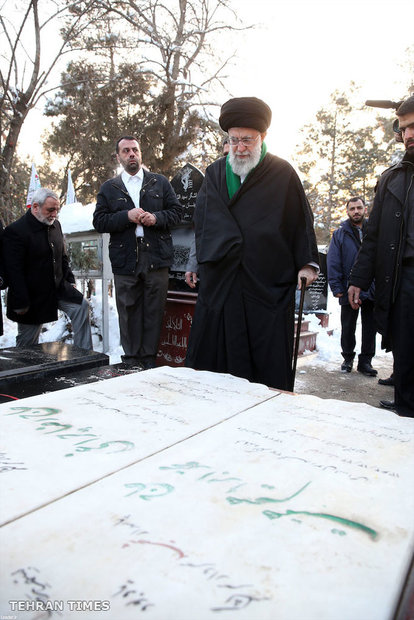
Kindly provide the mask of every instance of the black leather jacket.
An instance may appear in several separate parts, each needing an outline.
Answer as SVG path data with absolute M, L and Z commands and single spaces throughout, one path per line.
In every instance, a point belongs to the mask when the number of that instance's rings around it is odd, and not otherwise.
M 93 225 L 98 232 L 110 234 L 109 254 L 113 273 L 119 275 L 129 275 L 133 273 L 138 259 L 138 247 L 135 232 L 137 226 L 128 219 L 128 211 L 135 206 L 120 176 L 104 182 L 98 194 L 96 207 L 93 218 Z M 144 210 L 154 214 L 157 220 L 155 226 L 144 226 L 144 239 L 149 256 L 150 269 L 154 270 L 171 266 L 173 259 L 173 247 L 170 227 L 179 223 L 181 218 L 182 208 L 169 181 L 161 175 L 145 171 L 140 197 L 140 207 Z

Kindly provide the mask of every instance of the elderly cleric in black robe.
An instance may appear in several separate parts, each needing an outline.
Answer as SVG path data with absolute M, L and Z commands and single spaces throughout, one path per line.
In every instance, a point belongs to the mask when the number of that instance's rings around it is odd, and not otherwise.
M 268 153 L 263 139 L 271 120 L 271 110 L 262 100 L 252 97 L 230 99 L 222 107 L 219 122 L 222 129 L 229 132 L 231 152 L 208 167 L 197 200 L 194 219 L 200 285 L 187 351 L 186 366 L 197 369 L 228 373 L 280 389 L 290 389 L 292 384 L 292 359 L 293 351 L 295 288 L 302 274 L 309 284 L 316 279 L 318 256 L 312 213 L 297 174 L 288 162 Z M 245 164 L 253 150 L 257 152 L 253 167 Z

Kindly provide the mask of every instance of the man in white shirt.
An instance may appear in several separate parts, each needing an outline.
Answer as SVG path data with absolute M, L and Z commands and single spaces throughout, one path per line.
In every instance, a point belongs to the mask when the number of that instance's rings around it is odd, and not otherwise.
M 117 162 L 124 168 L 122 174 L 105 182 L 98 193 L 93 222 L 96 231 L 110 233 L 109 253 L 113 272 L 120 330 L 121 344 L 124 350 L 123 361 L 126 365 L 147 369 L 155 366 L 168 287 L 168 274 L 173 258 L 173 246 L 169 227 L 180 222 L 182 209 L 171 185 L 164 176 L 142 169 L 142 157 L 138 141 L 132 136 L 122 136 L 116 143 Z

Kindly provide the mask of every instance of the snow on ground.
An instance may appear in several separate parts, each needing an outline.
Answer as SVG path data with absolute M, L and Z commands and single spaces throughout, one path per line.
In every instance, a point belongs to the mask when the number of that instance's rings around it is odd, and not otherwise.
M 109 297 L 109 350 L 107 353 L 110 357 L 110 363 L 113 364 L 121 361 L 122 350 L 119 340 L 119 335 L 118 316 L 114 298 Z M 64 314 L 59 311 L 59 317 L 57 321 L 44 324 L 42 333 L 38 342 L 46 342 L 62 340 L 72 345 L 73 339 L 67 328 L 67 322 Z M 99 289 L 96 295 L 93 295 L 90 300 L 92 323 L 92 331 L 93 347 L 95 351 L 102 352 L 103 347 L 102 338 L 102 325 L 101 314 L 102 298 Z M 6 348 L 15 346 L 15 340 L 17 333 L 17 324 L 9 320 L 5 315 L 5 302 L 3 293 L 2 298 L 4 334 L 0 338 L 0 348 Z
M 320 326 L 318 319 L 315 315 L 307 315 L 306 319 L 310 321 L 309 330 L 318 332 L 316 343 L 317 349 L 316 353 L 305 352 L 298 363 L 298 373 L 307 372 L 303 369 L 308 363 L 313 366 L 320 365 L 324 366 L 328 372 L 338 370 L 342 362 L 340 339 L 341 332 L 340 311 L 340 306 L 338 301 L 329 290 L 328 297 L 327 309 L 329 313 L 329 326 L 325 329 Z M 391 357 L 391 353 L 387 353 L 381 349 L 381 335 L 377 333 L 376 344 L 376 354 L 372 364 L 378 370 L 384 367 L 389 367 Z M 356 333 L 356 358 L 360 351 L 361 337 L 361 322 L 359 317 L 358 319 Z M 332 336 L 329 334 L 333 330 Z
M 324 366 L 328 372 L 338 370 L 342 362 L 340 342 L 340 305 L 329 291 L 328 300 L 329 324 L 327 329 L 322 328 L 319 324 L 318 318 L 314 315 L 307 315 L 306 319 L 310 321 L 310 331 L 317 331 L 317 352 L 305 352 L 298 362 L 298 374 L 305 373 L 307 364 Z M 117 363 L 121 360 L 122 350 L 119 340 L 118 316 L 114 297 L 109 297 L 109 355 L 111 364 Z M 90 301 L 93 325 L 92 329 L 94 350 L 102 352 L 102 337 L 101 304 L 102 300 L 99 283 L 97 283 L 97 291 Z M 61 312 L 58 321 L 44 325 L 44 331 L 41 335 L 40 342 L 56 341 L 65 338 L 65 342 L 72 343 L 72 339 L 68 332 L 64 315 Z M 6 319 L 5 312 L 5 304 L 3 298 L 3 309 L 4 335 L 0 337 L 0 348 L 15 346 L 15 339 L 17 331 L 17 324 Z M 378 369 L 389 364 L 391 354 L 381 350 L 381 336 L 377 334 L 377 348 L 374 366 Z M 358 320 L 356 337 L 357 341 L 356 350 L 358 354 L 361 340 L 360 327 L 360 320 Z M 332 335 L 328 334 L 333 329 Z
M 342 361 L 340 341 L 340 307 L 338 301 L 329 290 L 328 299 L 329 326 L 325 329 L 320 326 L 318 318 L 312 314 L 305 316 L 310 322 L 309 330 L 317 333 L 317 352 L 307 352 L 297 360 L 297 377 L 299 385 L 301 377 L 304 384 L 316 367 L 323 367 L 326 372 L 338 372 Z M 62 206 L 59 218 L 64 234 L 93 230 L 92 218 L 95 207 L 95 202 L 85 206 L 80 203 Z M 91 310 L 93 346 L 95 351 L 103 352 L 101 311 L 102 301 L 101 282 L 96 280 L 96 292 L 90 300 Z M 109 297 L 109 350 L 110 364 L 121 362 L 122 349 L 119 340 L 118 316 L 114 297 Z M 73 339 L 67 328 L 67 321 L 61 312 L 59 318 L 56 322 L 45 324 L 40 338 L 40 342 L 54 341 L 64 339 L 65 342 L 72 343 Z M 3 309 L 4 335 L 0 337 L 0 349 L 15 346 L 15 339 L 17 331 L 17 325 L 6 318 L 5 314 L 4 291 L 2 291 Z M 379 376 L 389 376 L 391 354 L 381 350 L 381 336 L 377 335 L 377 352 L 372 365 L 379 371 Z M 356 336 L 357 340 L 356 352 L 358 355 L 361 339 L 361 328 L 359 319 Z M 82 282 L 78 281 L 78 287 L 81 291 Z M 382 368 L 387 369 L 381 374 Z

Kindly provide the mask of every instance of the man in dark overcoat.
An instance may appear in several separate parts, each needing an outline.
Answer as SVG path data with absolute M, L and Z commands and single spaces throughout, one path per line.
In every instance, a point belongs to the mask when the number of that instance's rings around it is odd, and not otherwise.
M 75 278 L 70 268 L 61 227 L 57 217 L 60 207 L 57 195 L 49 189 L 41 188 L 34 193 L 31 206 L 21 218 L 5 228 L 3 238 L 3 260 L 5 273 L 9 287 L 7 301 L 7 317 L 18 324 L 16 347 L 25 347 L 38 343 L 43 323 L 58 320 L 58 308 L 70 317 L 74 334 L 74 345 L 84 349 L 92 349 L 92 342 L 89 315 L 89 306 L 80 291 L 75 288 Z
M 359 311 L 352 308 L 349 303 L 347 294 L 349 277 L 366 231 L 367 222 L 365 218 L 366 212 L 365 201 L 359 196 L 354 196 L 349 199 L 346 205 L 346 209 L 348 216 L 334 232 L 330 243 L 327 255 L 327 263 L 328 281 L 333 294 L 338 299 L 341 309 L 341 342 L 343 361 L 341 368 L 342 372 L 350 373 L 352 369 L 355 355 L 356 337 L 355 333 Z M 375 354 L 376 334 L 374 315 L 374 296 L 375 286 L 372 282 L 367 292 L 361 293 L 361 349 L 358 359 L 357 370 L 367 376 L 377 376 L 377 371 L 371 366 L 371 360 Z
M 222 107 L 219 124 L 229 135 L 230 153 L 207 167 L 204 181 L 197 198 L 195 213 L 195 235 L 200 287 L 191 330 L 185 365 L 198 369 L 229 373 L 276 388 L 291 390 L 294 320 L 295 288 L 301 285 L 301 276 L 305 277 L 308 285 L 318 276 L 318 254 L 311 211 L 298 176 L 289 163 L 267 152 L 264 139 L 271 120 L 271 111 L 267 104 L 253 96 L 228 100 Z
M 120 175 L 105 182 L 99 190 L 92 224 L 99 233 L 110 233 L 109 255 L 114 278 L 121 342 L 124 352 L 122 360 L 126 365 L 146 369 L 155 367 L 168 288 L 169 270 L 173 260 L 173 246 L 170 228 L 181 221 L 182 208 L 169 181 L 164 176 L 144 170 L 139 142 L 132 136 L 123 136 L 117 141 L 116 148 L 118 162 L 124 169 Z
M 395 401 L 380 401 L 381 406 L 394 410 L 400 415 L 414 418 L 414 95 L 400 104 L 396 112 L 399 124 L 400 135 L 406 149 L 403 159 L 383 173 L 377 187 L 373 208 L 370 215 L 367 233 L 351 275 L 348 295 L 351 306 L 356 309 L 361 303 L 361 290 L 366 291 L 374 277 L 376 285 L 375 300 L 375 316 L 378 330 L 383 336 L 382 347 L 392 351 L 394 359 L 394 381 Z

